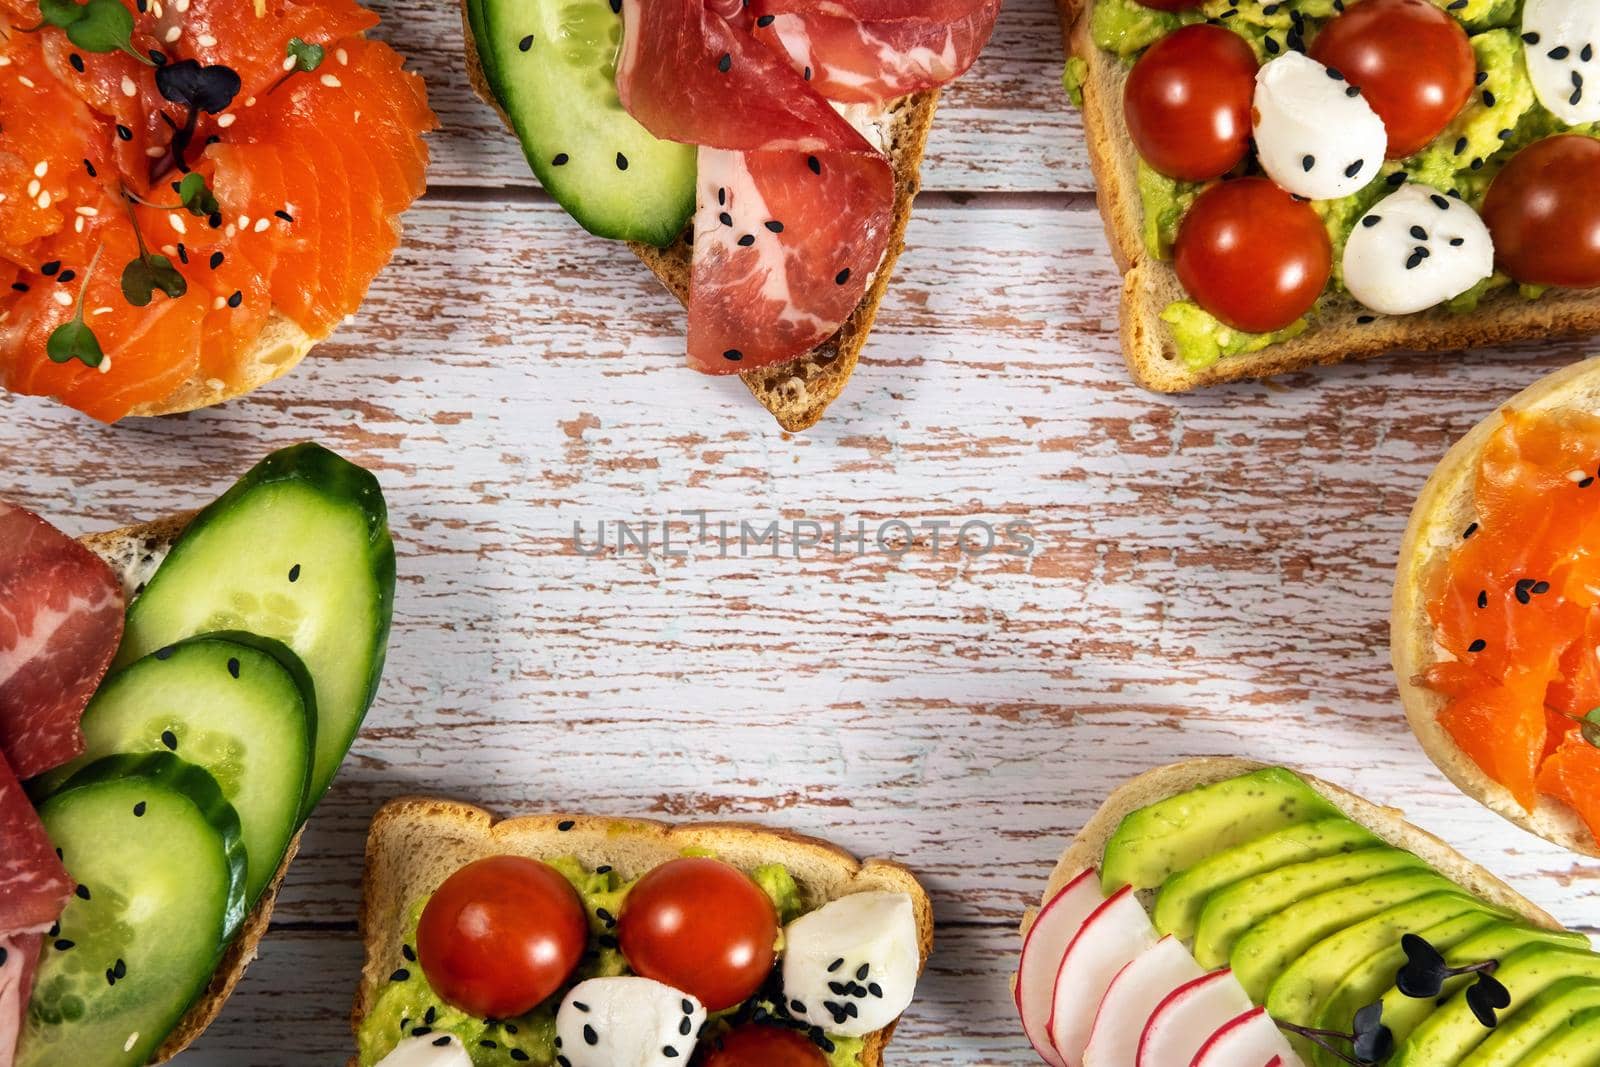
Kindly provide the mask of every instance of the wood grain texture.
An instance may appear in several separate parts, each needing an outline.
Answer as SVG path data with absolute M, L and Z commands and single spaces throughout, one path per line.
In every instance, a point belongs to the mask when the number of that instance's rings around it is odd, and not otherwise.
M 0 397 L 0 490 L 81 533 L 204 503 L 270 448 L 313 437 L 380 471 L 400 557 L 394 644 L 380 698 L 340 778 L 310 825 L 261 955 L 220 1020 L 180 1062 L 195 1067 L 336 1062 L 351 1046 L 344 1021 L 360 965 L 353 927 L 366 820 L 399 792 L 439 791 L 513 814 L 557 807 L 615 814 L 754 817 L 909 862 L 932 889 L 941 927 L 929 979 L 889 1052 L 891 1064 L 1030 1064 L 1006 991 L 1021 910 L 1037 898 L 1056 855 L 1114 784 L 1162 762 L 1212 753 L 1291 761 L 1407 812 L 1567 922 L 1599 932 L 1600 869 L 1526 835 L 1456 793 L 1420 752 L 1401 717 L 1385 648 L 1390 577 L 1409 504 L 1446 445 L 1511 392 L 1588 349 L 1575 342 L 1461 356 L 1401 357 L 1170 399 L 1133 388 L 1115 346 L 1116 273 L 1082 180 L 1086 161 L 1054 86 L 1060 59 L 1046 2 L 1011 0 L 995 46 L 944 111 L 932 175 L 895 285 L 851 387 L 817 430 L 799 439 L 780 434 L 737 382 L 703 379 L 682 368 L 682 312 L 625 250 L 588 238 L 526 184 L 451 67 L 458 30 L 430 5 L 385 24 L 420 57 L 451 133 L 437 138 L 439 191 L 407 216 L 407 243 L 361 313 L 289 378 L 219 410 L 107 428 L 35 398 Z M 574 521 L 590 543 L 597 520 L 675 518 L 680 542 L 694 508 L 717 520 L 1025 520 L 1040 542 L 1034 557 L 968 556 L 923 540 L 904 557 L 839 558 L 811 551 L 726 559 L 703 547 L 680 559 L 574 550 Z

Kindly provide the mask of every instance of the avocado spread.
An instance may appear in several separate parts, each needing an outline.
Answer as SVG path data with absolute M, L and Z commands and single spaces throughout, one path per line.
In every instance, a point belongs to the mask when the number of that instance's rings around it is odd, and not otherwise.
M 565 988 L 525 1015 L 512 1019 L 491 1021 L 475 1017 L 449 1006 L 432 990 L 415 959 L 414 945 L 418 923 L 426 903 L 424 898 L 411 907 L 402 954 L 393 961 L 394 968 L 358 1032 L 358 1056 L 360 1067 L 373 1067 L 404 1038 L 432 1033 L 456 1035 L 467 1049 L 475 1067 L 552 1067 L 555 1063 L 556 1011 L 565 993 Z M 631 885 L 610 869 L 591 870 L 572 857 L 547 861 L 575 887 L 589 916 L 591 943 L 570 983 L 630 973 L 613 935 L 614 920 Z M 752 878 L 773 901 L 782 928 L 805 911 L 796 881 L 782 864 L 770 864 L 749 872 Z M 830 1036 L 831 1049 L 824 1049 L 830 1067 L 859 1067 L 863 1040 Z M 763 997 L 754 1002 L 736 1006 L 713 1016 L 707 1030 L 738 1020 L 752 1008 L 769 1017 L 781 1014 L 781 1009 Z
M 1342 262 L 1344 245 L 1359 219 L 1392 189 L 1411 179 L 1456 194 L 1478 211 L 1495 175 L 1515 153 L 1537 140 L 1564 131 L 1600 136 L 1600 126 L 1569 128 L 1538 103 L 1526 67 L 1520 35 L 1521 0 L 1431 0 L 1463 24 L 1479 63 L 1479 82 L 1465 108 L 1433 143 L 1409 158 L 1388 163 L 1370 186 L 1342 200 L 1313 202 L 1328 230 L 1334 255 L 1329 294 L 1343 293 Z M 1091 33 L 1096 45 L 1131 64 L 1146 47 L 1181 26 L 1210 20 L 1231 29 L 1248 41 L 1262 62 L 1313 39 L 1318 28 L 1342 8 L 1337 0 L 1207 0 L 1198 7 L 1175 13 L 1158 11 L 1133 0 L 1097 0 L 1091 18 Z M 1200 370 L 1227 356 L 1254 352 L 1312 329 L 1317 310 L 1276 334 L 1251 334 L 1229 327 L 1191 301 L 1177 301 L 1160 316 L 1171 326 L 1179 355 L 1191 369 Z M 1149 256 L 1170 260 L 1179 224 L 1204 184 L 1170 179 L 1139 161 L 1137 183 L 1144 211 L 1143 242 Z M 1500 273 L 1444 306 L 1454 313 L 1471 313 L 1487 293 L 1512 287 L 1511 279 Z M 1080 100 L 1085 71 L 1069 63 L 1064 82 L 1075 101 Z M 1525 299 L 1537 299 L 1546 290 L 1522 285 L 1515 290 Z

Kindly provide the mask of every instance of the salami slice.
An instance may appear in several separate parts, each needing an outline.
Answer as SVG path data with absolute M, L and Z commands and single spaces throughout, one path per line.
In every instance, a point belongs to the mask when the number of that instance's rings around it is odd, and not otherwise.
M 83 740 L 78 726 L 82 712 L 114 656 L 122 635 L 124 598 L 120 582 L 102 560 L 34 514 L 0 500 L 0 750 L 18 777 L 26 779 L 65 763 L 82 752 Z

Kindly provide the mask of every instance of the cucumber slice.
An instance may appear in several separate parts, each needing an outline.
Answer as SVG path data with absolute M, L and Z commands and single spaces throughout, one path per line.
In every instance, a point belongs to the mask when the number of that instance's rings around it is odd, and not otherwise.
M 696 147 L 657 139 L 623 110 L 614 81 L 623 28 L 621 15 L 602 0 L 469 0 L 468 19 L 487 81 L 522 144 L 531 167 L 547 191 L 584 227 L 598 236 L 668 246 L 683 230 L 695 206 Z
M 168 753 L 112 757 L 87 765 L 39 807 L 41 819 L 80 888 L 46 942 L 18 1049 L 17 1067 L 61 1067 L 66 1064 L 129 1067 L 145 1064 L 210 980 L 214 967 L 245 916 L 245 856 L 237 818 L 208 773 Z
M 395 562 L 382 492 L 374 475 L 309 442 L 269 455 L 219 499 L 199 513 L 130 608 L 123 643 L 114 666 L 119 669 L 155 651 L 198 634 L 239 629 L 283 642 L 300 658 L 313 679 L 316 714 L 314 765 L 299 819 L 303 820 L 331 783 L 373 699 L 384 662 L 392 614 Z
M 295 654 L 279 642 L 239 633 L 205 635 L 153 653 L 108 678 L 85 710 L 81 724 L 86 744 L 84 755 L 34 781 L 35 794 L 47 795 L 86 764 L 113 754 L 170 751 L 210 772 L 239 817 L 248 858 L 246 905 L 252 908 L 277 869 L 298 825 L 310 778 L 316 715 L 311 678 Z

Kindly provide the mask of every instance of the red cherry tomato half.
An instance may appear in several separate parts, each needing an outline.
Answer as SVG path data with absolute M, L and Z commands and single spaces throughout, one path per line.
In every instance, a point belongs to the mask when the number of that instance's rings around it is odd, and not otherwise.
M 733 1030 L 718 1040 L 701 1062 L 700 1067 L 827 1067 L 827 1058 L 815 1044 L 796 1031 L 768 1025 L 745 1025 Z
M 1247 178 L 1219 183 L 1202 192 L 1180 224 L 1175 244 L 1175 266 L 1179 279 L 1195 301 L 1226 324 L 1250 332 L 1269 332 L 1284 328 L 1308 311 L 1326 286 L 1331 272 L 1331 242 L 1322 221 L 1309 204 L 1295 199 L 1265 178 Z
M 416 950 L 419 963 L 430 986 L 447 1003 L 473 1015 L 488 1018 L 508 1018 L 525 1013 L 552 995 L 573 974 L 589 938 L 586 914 L 577 892 L 559 872 L 540 861 L 514 856 L 495 856 L 476 861 L 451 874 L 429 899 L 419 921 Z
M 1325 25 L 1312 43 L 1311 56 L 1358 86 L 1387 128 L 1389 159 L 1411 156 L 1431 143 L 1465 106 L 1474 88 L 1478 62 L 1464 29 L 1456 19 L 1428 0 L 1361 0 Z
M 1124 112 L 1132 140 L 1145 161 L 1157 171 L 1174 178 L 1202 182 L 1219 176 L 1234 168 L 1248 153 L 1252 129 L 1251 110 L 1258 64 L 1251 48 L 1240 36 L 1215 25 L 1197 24 L 1177 30 L 1151 46 L 1134 65 L 1124 91 Z
M 1534 143 L 1515 155 L 1491 184 L 1484 203 L 1483 216 L 1495 243 L 1497 266 L 1518 282 L 1579 288 L 1600 288 L 1600 173 L 1600 142 L 1585 135 L 1558 135 Z
M 764 982 L 772 969 L 778 928 L 775 907 L 764 891 L 747 875 L 726 863 L 704 857 L 672 860 L 647 873 L 627 892 L 618 919 L 618 937 L 623 955 L 634 972 L 692 994 L 712 1013 L 729 1008 L 749 998 Z

